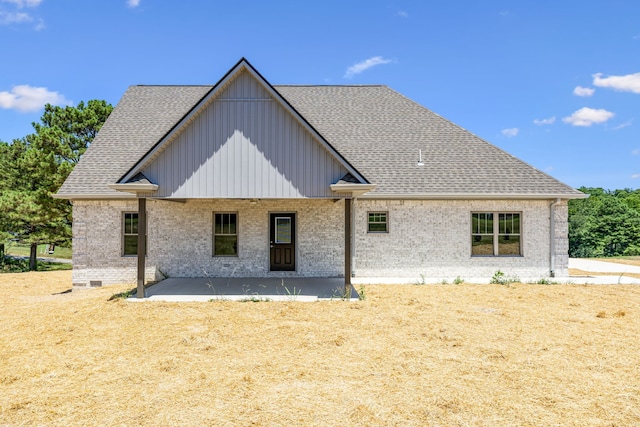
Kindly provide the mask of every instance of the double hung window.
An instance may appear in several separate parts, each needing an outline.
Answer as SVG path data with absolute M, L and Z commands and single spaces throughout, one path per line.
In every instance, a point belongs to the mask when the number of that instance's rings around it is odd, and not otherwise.
M 138 212 L 124 212 L 123 215 L 122 240 L 122 252 L 123 256 L 137 256 L 138 240 Z
M 368 226 L 367 231 L 370 233 L 384 233 L 388 232 L 388 212 L 368 212 Z
M 238 244 L 237 221 L 237 213 L 214 213 L 214 225 L 213 248 L 213 256 L 238 256 Z

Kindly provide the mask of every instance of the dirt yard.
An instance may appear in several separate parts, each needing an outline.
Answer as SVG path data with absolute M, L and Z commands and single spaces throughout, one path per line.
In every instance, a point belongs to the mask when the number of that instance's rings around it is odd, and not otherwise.
M 640 426 L 640 286 L 523 285 L 433 285 L 367 286 L 365 302 L 282 302 L 134 303 L 108 298 L 125 287 L 113 287 L 59 294 L 70 287 L 70 271 L 0 275 L 0 425 L 48 425 L 71 426 L 101 425 L 322 426 L 553 426 Z

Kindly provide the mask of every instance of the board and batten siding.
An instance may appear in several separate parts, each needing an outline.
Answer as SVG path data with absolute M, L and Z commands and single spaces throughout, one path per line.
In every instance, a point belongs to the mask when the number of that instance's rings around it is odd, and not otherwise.
M 334 198 L 329 186 L 347 173 L 345 167 L 318 141 L 258 82 L 248 72 L 242 72 L 187 124 L 143 169 L 143 173 L 153 182 L 160 185 L 156 197 L 173 198 Z

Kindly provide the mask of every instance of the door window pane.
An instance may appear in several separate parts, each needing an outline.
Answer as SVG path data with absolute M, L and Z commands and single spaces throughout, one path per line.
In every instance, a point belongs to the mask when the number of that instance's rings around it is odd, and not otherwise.
M 287 217 L 275 217 L 275 243 L 282 244 L 291 244 L 291 218 Z

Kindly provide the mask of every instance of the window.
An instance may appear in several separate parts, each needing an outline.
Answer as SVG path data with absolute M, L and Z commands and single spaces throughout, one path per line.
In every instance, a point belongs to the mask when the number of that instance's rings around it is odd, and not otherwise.
M 237 243 L 237 213 L 214 213 L 214 232 L 213 255 L 216 256 L 238 256 Z
M 472 213 L 472 230 L 471 234 L 472 252 L 472 256 L 517 256 L 521 255 L 521 213 L 514 213 L 487 212 L 483 213 Z
M 123 212 L 123 256 L 137 256 L 138 241 L 137 243 L 138 235 L 138 213 L 128 212 Z
M 275 217 L 275 243 L 280 244 L 290 244 L 291 240 L 292 230 L 291 223 L 292 217 Z
M 368 212 L 368 233 L 384 233 L 388 232 L 388 217 L 387 212 Z

